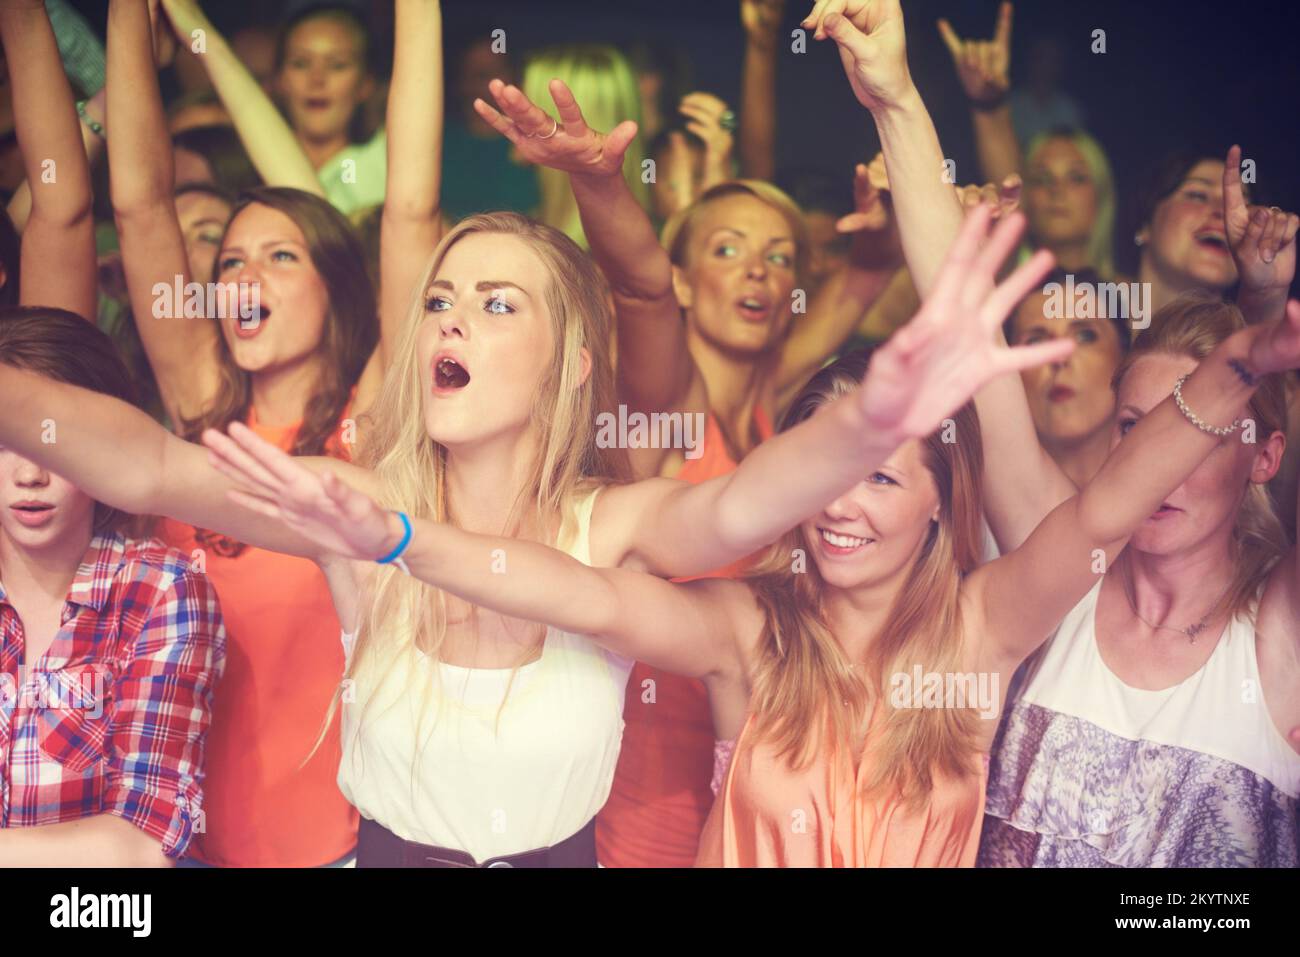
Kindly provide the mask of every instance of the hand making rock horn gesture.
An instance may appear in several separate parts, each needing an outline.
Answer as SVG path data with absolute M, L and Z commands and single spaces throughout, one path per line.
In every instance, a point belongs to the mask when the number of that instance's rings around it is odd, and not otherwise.
M 938 19 L 938 29 L 952 56 L 961 83 L 969 99 L 978 106 L 991 107 L 1001 102 L 1009 90 L 1010 47 L 1013 7 L 1011 3 L 1005 2 L 1000 5 L 994 38 L 988 41 L 970 40 L 962 41 L 946 18 Z

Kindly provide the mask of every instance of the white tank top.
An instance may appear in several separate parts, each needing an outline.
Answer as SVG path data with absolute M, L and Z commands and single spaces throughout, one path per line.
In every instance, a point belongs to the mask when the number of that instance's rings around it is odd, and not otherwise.
M 406 840 L 465 851 L 479 861 L 552 846 L 581 830 L 602 807 L 609 793 L 622 738 L 624 695 L 633 660 L 605 651 L 586 637 L 551 629 L 546 632 L 541 658 L 516 670 L 506 669 L 473 669 L 437 662 L 417 652 L 420 672 L 408 691 L 407 676 L 399 665 L 375 688 L 355 687 L 355 700 L 342 708 L 342 761 L 337 779 L 341 792 L 360 812 Z M 572 534 L 561 534 L 564 552 L 590 565 L 589 530 L 596 491 L 578 501 Z M 426 701 L 433 712 L 420 724 L 419 707 Z M 351 636 L 344 635 L 345 652 L 350 655 Z
M 1096 641 L 1095 617 L 1101 579 L 1063 621 L 1009 711 L 993 757 L 980 866 L 1296 866 L 1296 804 L 1300 794 L 1300 758 L 1275 726 L 1264 700 L 1257 661 L 1255 628 L 1244 615 L 1233 618 L 1202 668 L 1172 688 L 1141 690 L 1123 683 L 1102 660 Z

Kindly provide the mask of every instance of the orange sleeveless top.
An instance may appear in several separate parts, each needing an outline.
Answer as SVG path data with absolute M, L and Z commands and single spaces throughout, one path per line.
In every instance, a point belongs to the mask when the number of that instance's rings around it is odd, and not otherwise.
M 795 772 L 771 745 L 754 739 L 752 713 L 740 735 L 727 777 L 701 837 L 697 867 L 973 867 L 982 824 L 988 755 L 972 754 L 972 772 L 965 778 L 938 780 L 923 804 L 908 809 L 897 795 L 884 792 L 868 797 L 862 793 L 869 773 L 865 760 L 855 773 L 853 755 L 843 746 L 824 751 L 806 768 Z M 864 752 L 880 723 L 873 720 L 864 743 Z
M 700 834 L 713 802 L 712 788 L 714 731 L 706 687 L 700 680 L 674 675 L 638 662 L 632 671 L 625 700 L 623 742 L 610 796 L 597 818 L 597 849 L 599 862 L 608 867 L 691 867 L 696 859 Z M 715 416 L 708 413 L 700 458 L 688 459 L 675 478 L 698 484 L 736 469 Z M 739 577 L 751 560 L 745 558 L 701 577 Z M 761 409 L 755 408 L 754 423 L 764 441 L 774 433 L 771 421 Z
M 231 867 L 315 867 L 340 859 L 355 846 L 358 814 L 339 792 L 336 780 L 341 757 L 338 713 L 316 753 L 302 766 L 313 747 L 344 670 L 344 656 L 338 637 L 341 630 L 324 575 L 313 561 L 245 545 L 209 531 L 164 518 L 156 531 L 168 544 L 191 555 L 201 549 L 207 572 L 220 597 L 228 636 L 227 668 L 215 691 L 212 720 L 207 739 L 203 833 L 196 834 L 192 854 L 208 864 Z M 288 452 L 299 428 L 260 425 L 251 412 L 247 424 L 261 437 Z M 326 454 L 345 460 L 350 457 L 339 430 L 327 443 Z

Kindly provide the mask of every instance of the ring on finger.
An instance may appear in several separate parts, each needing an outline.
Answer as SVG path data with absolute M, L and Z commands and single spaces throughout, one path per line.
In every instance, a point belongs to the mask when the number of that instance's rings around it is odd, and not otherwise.
M 534 133 L 529 135 L 529 138 L 548 139 L 553 137 L 557 134 L 559 127 L 558 121 L 553 118 L 553 127 L 551 131 L 544 135 Z
M 727 109 L 722 112 L 718 119 L 719 126 L 731 133 L 737 129 L 737 116 L 733 110 Z

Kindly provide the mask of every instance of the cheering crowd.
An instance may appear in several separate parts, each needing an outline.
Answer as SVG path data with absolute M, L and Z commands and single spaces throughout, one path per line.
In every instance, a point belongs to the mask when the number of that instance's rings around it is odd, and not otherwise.
M 0 866 L 1057 867 L 1300 867 L 1300 573 L 1295 550 L 1300 424 L 1300 302 L 1290 298 L 1300 217 L 1266 203 L 1239 146 L 1155 162 L 1139 195 L 1117 196 L 1104 146 L 1082 129 L 1067 97 L 1011 88 L 1012 4 L 1003 3 L 989 41 L 936 25 L 969 103 L 982 182 L 958 183 L 911 76 L 900 0 L 818 0 L 798 24 L 812 55 L 838 57 L 858 107 L 833 123 L 873 125 L 882 149 L 841 184 L 821 173 L 777 170 L 776 75 L 789 41 L 784 0 L 739 0 L 742 102 L 682 87 L 673 50 L 585 43 L 540 48 L 518 66 L 491 24 L 455 23 L 436 0 L 293 5 L 287 22 L 221 35 L 195 0 L 109 0 L 104 38 L 62 0 L 0 0 L 5 69 L 0 232 Z M 1137 210 L 1137 271 L 1117 273 L 1114 232 L 1119 202 Z M 381 69 L 377 25 L 392 32 L 392 71 Z

